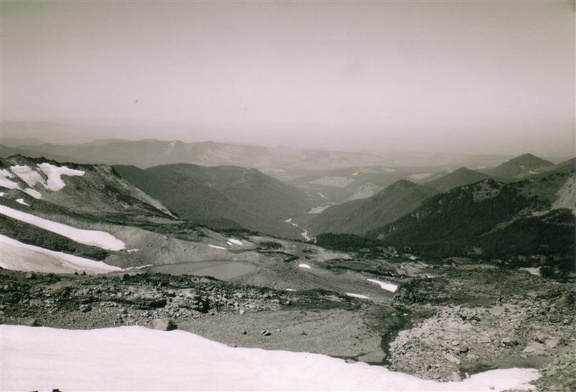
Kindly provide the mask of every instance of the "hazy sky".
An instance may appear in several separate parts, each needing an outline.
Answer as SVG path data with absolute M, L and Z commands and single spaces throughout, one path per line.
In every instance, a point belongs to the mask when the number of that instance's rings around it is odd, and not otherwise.
M 2 121 L 47 122 L 78 125 L 74 132 L 89 138 L 109 137 L 231 141 L 266 144 L 286 144 L 313 147 L 386 149 L 390 148 L 487 153 L 518 153 L 528 151 L 549 155 L 574 155 L 575 144 L 575 39 L 574 6 L 571 1 L 503 2 L 463 1 L 281 2 L 125 2 L 2 2 Z

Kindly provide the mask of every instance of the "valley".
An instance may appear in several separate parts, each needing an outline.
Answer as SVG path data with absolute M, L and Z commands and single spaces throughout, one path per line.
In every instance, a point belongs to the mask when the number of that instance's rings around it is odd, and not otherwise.
M 129 165 L 135 162 L 77 163 L 16 155 L 0 159 L 0 323 L 44 331 L 48 328 L 75 330 L 97 330 L 123 327 L 186 331 L 239 350 L 252 348 L 320 354 L 341 359 L 349 366 L 366 362 L 376 369 L 415 376 L 429 388 L 464 390 L 493 371 L 529 370 L 536 390 L 571 390 L 576 386 L 574 358 L 576 350 L 574 279 L 574 161 L 551 163 L 526 154 L 488 171 L 437 166 L 422 167 L 356 166 L 345 168 L 317 169 L 328 155 L 307 156 L 320 160 L 288 179 L 289 165 L 271 170 L 232 166 L 203 166 L 189 163 L 167 164 L 145 168 Z M 74 389 L 78 385 L 63 379 L 61 385 L 35 385 L 8 378 L 5 388 Z M 495 379 L 476 390 L 510 389 L 523 383 L 499 387 Z M 234 154 L 254 154 L 240 148 Z

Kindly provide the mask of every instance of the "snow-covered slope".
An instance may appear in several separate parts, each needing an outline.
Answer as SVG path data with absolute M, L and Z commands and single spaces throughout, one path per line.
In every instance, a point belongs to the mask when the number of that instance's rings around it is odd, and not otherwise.
M 6 206 L 0 205 L 0 214 L 7 216 L 38 227 L 61 235 L 80 243 L 87 245 L 96 246 L 108 250 L 120 250 L 125 249 L 125 243 L 108 233 L 101 231 L 79 229 L 63 224 L 44 219 L 31 214 L 16 210 Z
M 91 260 L 26 244 L 0 234 L 0 267 L 11 270 L 40 272 L 51 273 L 72 273 L 76 272 L 97 273 L 103 273 L 120 270 L 120 268 L 108 265 L 104 263 Z
M 2 361 L 0 371 L 2 375 L 0 390 L 98 390 L 103 391 L 248 390 L 323 390 L 438 391 L 499 391 L 514 388 L 526 388 L 526 384 L 539 376 L 534 369 L 513 369 L 495 370 L 475 375 L 461 382 L 440 383 L 390 371 L 382 367 L 358 363 L 347 363 L 343 360 L 315 354 L 229 347 L 183 331 L 162 332 L 141 327 L 127 327 L 93 330 L 68 330 L 2 325 L 0 331 Z

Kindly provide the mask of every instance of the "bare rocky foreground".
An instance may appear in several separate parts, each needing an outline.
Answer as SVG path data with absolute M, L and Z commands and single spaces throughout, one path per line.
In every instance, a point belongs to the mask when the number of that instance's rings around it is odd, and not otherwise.
M 444 381 L 461 379 L 473 373 L 494 368 L 537 367 L 543 375 L 535 384 L 540 391 L 571 391 L 576 389 L 576 345 L 574 283 L 546 280 L 523 271 L 503 270 L 490 265 L 474 264 L 461 260 L 458 267 L 447 265 L 427 265 L 411 276 L 404 276 L 402 288 L 389 303 L 350 298 L 336 292 L 319 290 L 283 291 L 215 280 L 211 278 L 143 273 L 121 274 L 102 276 L 38 274 L 0 270 L 0 322 L 6 324 L 22 324 L 79 329 L 87 329 L 126 325 L 139 325 L 168 330 L 174 328 L 190 331 L 233 346 L 312 352 L 378 364 L 425 378 Z M 361 262 L 348 261 L 350 268 L 361 269 L 367 265 L 365 260 Z

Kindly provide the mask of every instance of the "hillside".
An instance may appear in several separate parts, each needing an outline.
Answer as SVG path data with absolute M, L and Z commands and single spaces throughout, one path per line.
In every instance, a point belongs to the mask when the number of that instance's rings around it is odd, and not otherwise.
M 307 225 L 308 230 L 315 235 L 329 232 L 355 234 L 362 235 L 371 230 L 391 222 L 419 207 L 424 200 L 437 193 L 434 189 L 419 185 L 406 180 L 399 180 L 389 186 L 375 195 L 367 199 L 354 200 L 330 207 L 325 210 L 310 221 Z
M 554 255 L 562 257 L 573 257 L 574 247 L 574 214 L 565 204 L 557 205 L 563 194 L 570 193 L 570 186 L 574 184 L 574 174 L 556 173 L 545 177 L 506 184 L 489 179 L 475 184 L 454 189 L 446 193 L 437 195 L 424 202 L 422 206 L 394 222 L 373 231 L 369 235 L 389 242 L 396 246 L 407 247 L 418 253 L 441 256 L 454 255 L 483 255 L 487 257 L 511 257 L 521 255 Z
M 531 154 L 524 154 L 499 165 L 492 169 L 484 170 L 484 173 L 494 177 L 505 179 L 519 179 L 530 175 L 537 174 L 555 166 L 552 162 L 542 159 Z
M 182 218 L 196 223 L 218 228 L 244 228 L 282 236 L 299 237 L 300 231 L 283 221 L 308 210 L 310 206 L 304 194 L 296 189 L 256 170 L 237 167 L 205 167 L 189 164 L 179 164 L 175 165 L 163 165 L 143 170 L 132 166 L 115 166 L 115 170 L 127 180 L 161 201 Z
M 460 168 L 446 175 L 431 181 L 425 183 L 425 185 L 433 188 L 441 192 L 446 192 L 454 188 L 475 183 L 490 177 L 485 174 L 466 168 Z
M 0 186 L 7 188 L 3 193 L 5 197 L 13 199 L 20 198 L 25 202 L 37 200 L 38 208 L 43 205 L 46 210 L 61 209 L 71 212 L 97 216 L 100 221 L 107 215 L 122 219 L 128 216 L 133 220 L 168 219 L 173 218 L 170 211 L 161 203 L 127 182 L 118 175 L 111 167 L 104 165 L 94 165 L 70 163 L 63 163 L 43 158 L 32 158 L 21 156 L 13 156 L 9 158 L 0 158 Z

